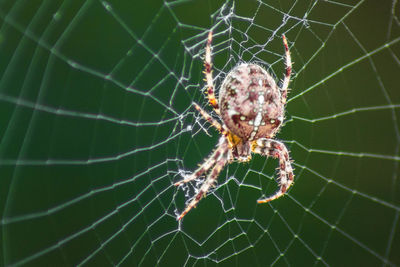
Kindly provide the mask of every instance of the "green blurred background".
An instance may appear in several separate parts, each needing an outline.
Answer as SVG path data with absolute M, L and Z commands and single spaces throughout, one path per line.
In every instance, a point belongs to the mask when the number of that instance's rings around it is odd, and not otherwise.
M 92 266 L 156 266 L 211 266 L 215 265 L 260 266 L 400 266 L 400 182 L 399 178 L 400 36 L 400 4 L 397 0 L 317 1 L 219 1 L 194 1 L 0 0 L 0 237 L 0 265 L 55 266 L 87 265 Z M 213 47 L 215 84 L 218 88 L 228 71 L 241 61 L 257 62 L 263 65 L 278 79 L 284 76 L 282 33 L 288 37 L 294 67 L 285 125 L 277 137 L 288 145 L 295 168 L 295 184 L 285 197 L 265 205 L 257 205 L 256 200 L 275 191 L 276 160 L 255 156 L 249 164 L 230 164 L 220 175 L 217 188 L 179 223 L 175 220 L 198 185 L 175 188 L 172 183 L 182 179 L 181 172 L 192 171 L 208 155 L 218 141 L 218 133 L 208 126 L 191 107 L 193 100 L 211 112 L 203 93 L 202 61 L 205 41 L 210 28 L 214 31 Z

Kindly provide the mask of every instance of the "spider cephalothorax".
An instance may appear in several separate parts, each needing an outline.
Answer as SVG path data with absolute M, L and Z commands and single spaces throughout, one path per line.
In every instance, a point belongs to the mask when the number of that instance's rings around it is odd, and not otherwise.
M 208 172 L 207 177 L 194 198 L 187 206 L 185 210 L 179 215 L 178 220 L 182 219 L 200 200 L 207 192 L 217 179 L 218 175 L 225 165 L 235 160 L 242 161 L 248 161 L 251 157 L 251 152 L 274 157 L 279 159 L 279 180 L 280 190 L 270 197 L 258 201 L 258 203 L 264 203 L 278 198 L 284 194 L 293 182 L 294 175 L 287 148 L 283 143 L 272 139 L 280 128 L 284 118 L 285 106 L 292 65 L 285 35 L 282 35 L 286 56 L 286 74 L 280 89 L 272 77 L 267 71 L 257 64 L 247 63 L 240 64 L 228 73 L 221 87 L 219 94 L 219 102 L 215 98 L 212 74 L 211 50 L 212 32 L 210 32 L 207 41 L 205 59 L 205 72 L 207 84 L 207 93 L 209 102 L 222 121 L 222 125 L 196 104 L 193 105 L 208 122 L 220 131 L 222 135 L 217 147 L 214 151 L 197 170 L 183 180 L 174 184 L 177 186 L 200 177 Z

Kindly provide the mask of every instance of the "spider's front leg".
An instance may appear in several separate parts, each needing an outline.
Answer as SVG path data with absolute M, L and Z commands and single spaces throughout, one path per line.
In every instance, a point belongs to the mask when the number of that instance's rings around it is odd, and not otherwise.
M 272 139 L 262 138 L 257 140 L 252 143 L 252 151 L 259 154 L 266 156 L 271 156 L 279 159 L 279 175 L 278 182 L 280 189 L 271 196 L 267 198 L 256 201 L 259 203 L 265 203 L 276 199 L 284 195 L 289 188 L 293 183 L 294 178 L 293 169 L 291 165 L 289 154 L 287 149 L 285 145 L 281 142 Z
M 224 137 L 222 137 L 219 142 L 218 146 L 215 150 L 206 160 L 201 166 L 190 175 L 184 179 L 174 184 L 175 186 L 179 186 L 182 184 L 189 182 L 198 178 L 204 173 L 208 171 L 212 166 L 214 166 L 221 154 L 223 149 L 222 145 L 226 141 Z M 193 102 L 193 104 L 197 111 L 213 126 L 225 136 L 227 135 L 227 132 L 221 124 L 213 118 L 197 104 Z
M 226 143 L 223 143 L 221 149 L 222 153 L 219 158 L 215 165 L 211 170 L 206 179 L 193 199 L 186 207 L 184 211 L 178 216 L 177 220 L 181 220 L 192 208 L 196 207 L 197 203 L 201 200 L 201 198 L 206 196 L 206 194 L 211 187 L 213 186 L 217 179 L 219 174 L 229 159 L 229 149 Z
M 227 136 L 227 132 L 224 128 L 218 121 L 211 117 L 211 115 L 210 115 L 200 107 L 197 103 L 193 102 L 193 104 L 196 109 L 203 117 L 204 118 L 214 127 L 222 134 L 226 136 Z
M 225 143 L 225 138 L 221 136 L 218 146 L 210 156 L 205 160 L 203 164 L 200 165 L 198 169 L 197 169 L 191 174 L 184 179 L 174 184 L 175 186 L 179 186 L 186 183 L 196 179 L 200 177 L 205 173 L 219 161 L 217 160 L 221 157 L 221 153 L 223 153 L 224 148 L 220 146 L 224 141 Z

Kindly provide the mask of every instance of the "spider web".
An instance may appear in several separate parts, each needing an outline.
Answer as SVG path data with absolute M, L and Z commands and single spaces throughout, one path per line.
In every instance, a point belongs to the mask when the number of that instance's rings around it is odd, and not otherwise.
M 196 266 L 222 264 L 228 265 L 375 266 L 400 266 L 400 202 L 399 155 L 400 143 L 399 122 L 400 92 L 400 4 L 398 0 L 310 1 L 140 1 L 53 1 L 2 0 L 0 4 L 0 222 L 1 231 L 0 260 L 2 265 L 89 265 Z M 214 81 L 217 89 L 228 71 L 241 62 L 259 62 L 279 81 L 284 73 L 282 33 L 286 34 L 294 63 L 285 123 L 277 138 L 286 144 L 294 161 L 295 183 L 286 196 L 267 204 L 259 205 L 255 201 L 277 191 L 276 174 L 277 160 L 255 155 L 248 164 L 231 163 L 220 175 L 216 187 L 179 223 L 175 219 L 194 195 L 202 179 L 176 189 L 173 184 L 195 169 L 216 145 L 219 136 L 191 106 L 194 101 L 211 113 L 203 92 L 204 84 L 202 70 L 205 40 L 210 29 L 214 31 L 213 49 Z

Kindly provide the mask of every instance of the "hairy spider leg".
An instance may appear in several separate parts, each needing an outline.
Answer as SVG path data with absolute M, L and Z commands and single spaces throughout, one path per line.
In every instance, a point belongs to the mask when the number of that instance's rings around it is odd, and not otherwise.
M 288 92 L 288 87 L 290 80 L 292 69 L 292 64 L 291 57 L 289 49 L 285 35 L 283 34 L 282 36 L 283 42 L 285 49 L 286 67 L 286 71 L 282 86 L 281 90 L 282 92 L 282 103 L 286 103 L 287 96 Z
M 213 118 L 196 103 L 193 102 L 193 104 L 197 111 L 213 126 L 222 134 L 227 137 L 228 131 L 224 129 L 224 128 L 218 121 Z
M 205 75 L 205 81 L 207 82 L 207 86 L 206 93 L 210 104 L 214 109 L 217 114 L 220 115 L 219 105 L 217 100 L 215 96 L 214 89 L 212 71 L 212 60 L 211 53 L 212 31 L 210 31 L 208 35 L 207 43 L 205 49 L 205 60 L 204 65 L 205 69 L 203 72 Z
M 221 153 L 221 149 L 217 147 L 214 151 L 199 168 L 195 171 L 188 177 L 174 184 L 176 186 L 189 182 L 199 177 L 204 173 L 208 171 L 216 162 Z M 213 126 L 225 136 L 227 136 L 228 132 L 224 129 L 218 121 L 213 118 L 196 103 L 194 101 L 193 104 L 197 111 Z M 225 142 L 224 137 L 218 142 L 221 144 L 221 142 Z
M 222 152 L 223 152 L 221 148 L 216 148 L 213 152 L 205 161 L 204 163 L 200 165 L 198 169 L 196 170 L 186 178 L 174 184 L 176 186 L 186 183 L 198 178 L 199 177 L 206 172 L 213 166 L 215 165 Z M 226 141 L 220 139 L 220 142 Z
M 229 159 L 229 148 L 227 143 L 225 140 L 225 142 L 222 146 L 222 151 L 223 151 L 220 157 L 210 172 L 203 184 L 194 198 L 187 206 L 183 212 L 178 216 L 177 220 L 181 220 L 191 209 L 195 207 L 202 197 L 206 196 L 206 194 L 210 188 L 211 187 L 213 186 L 219 174 Z
M 279 175 L 278 182 L 280 189 L 271 196 L 267 198 L 256 201 L 259 203 L 265 203 L 276 199 L 284 195 L 291 185 L 293 184 L 294 176 L 288 151 L 285 145 L 281 142 L 272 139 L 262 138 L 252 143 L 252 152 L 260 154 L 266 156 L 271 156 L 279 159 Z

